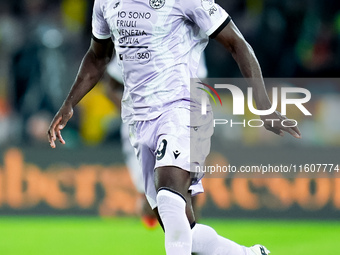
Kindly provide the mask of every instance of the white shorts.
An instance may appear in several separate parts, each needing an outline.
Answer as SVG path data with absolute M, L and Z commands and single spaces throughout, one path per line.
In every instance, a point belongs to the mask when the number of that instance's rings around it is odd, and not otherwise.
M 175 166 L 192 173 L 193 181 L 189 189 L 193 195 L 203 192 L 203 187 L 201 181 L 203 174 L 190 171 L 190 169 L 196 169 L 195 166 L 203 166 L 206 157 L 210 150 L 210 139 L 213 132 L 212 113 L 210 112 L 206 115 L 196 114 L 197 118 L 193 121 L 192 117 L 193 115 L 189 109 L 183 108 L 172 108 L 155 119 L 146 121 L 137 121 L 129 126 L 131 143 L 136 150 L 138 159 L 142 168 L 145 193 L 149 203 L 152 208 L 157 207 L 156 198 L 157 193 L 154 182 L 154 169 L 163 166 Z M 193 123 L 196 125 L 189 125 Z

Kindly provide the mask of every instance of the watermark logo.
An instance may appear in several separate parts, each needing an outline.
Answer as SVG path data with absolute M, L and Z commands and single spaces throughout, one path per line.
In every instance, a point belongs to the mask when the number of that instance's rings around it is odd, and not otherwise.
M 264 116 L 272 114 L 277 110 L 279 103 L 279 96 L 280 94 L 281 113 L 286 116 L 287 112 L 287 105 L 293 105 L 299 109 L 305 116 L 310 116 L 312 115 L 304 105 L 306 103 L 310 101 L 311 97 L 310 91 L 304 88 L 298 87 L 280 87 L 282 88 L 274 87 L 272 89 L 272 104 L 269 109 L 261 110 L 255 108 L 253 102 L 254 96 L 253 87 L 247 87 L 247 95 L 245 96 L 242 90 L 237 86 L 230 84 L 215 84 L 211 86 L 205 83 L 197 82 L 207 88 L 197 87 L 199 89 L 207 93 L 213 101 L 216 107 L 217 104 L 213 94 L 207 89 L 208 88 L 216 95 L 220 102 L 221 107 L 223 105 L 220 96 L 216 89 L 227 91 L 232 94 L 232 115 L 239 116 L 245 115 L 245 106 L 247 106 L 249 111 L 254 114 L 260 116 Z M 247 120 L 249 121 L 244 120 L 241 122 L 236 122 L 232 120 L 220 119 L 214 119 L 214 127 L 218 124 L 222 124 L 224 125 L 230 123 L 231 127 L 236 124 L 245 126 L 256 127 L 262 127 L 265 123 L 259 119 Z M 208 99 L 206 95 L 202 95 L 201 100 L 201 114 L 206 116 L 207 112 Z M 289 123 L 294 122 L 293 126 L 297 126 L 297 121 L 292 119 L 279 120 L 279 119 L 268 119 L 264 120 L 270 122 L 273 127 L 276 120 L 277 121 L 281 121 L 283 126 L 286 126 L 285 122 Z M 292 96 L 303 95 L 298 98 Z
M 207 111 L 207 98 L 203 95 L 202 94 L 201 100 L 201 104 L 202 108 L 201 109 L 201 113 L 204 115 L 206 115 Z M 222 101 L 219 95 L 215 89 L 211 86 L 202 82 L 198 82 L 198 84 L 200 84 L 210 89 L 217 97 L 219 101 L 221 106 L 223 106 Z M 216 101 L 214 97 L 210 91 L 204 88 L 198 87 L 197 88 L 207 93 L 213 101 L 215 105 L 217 105 Z
M 309 116 L 313 115 L 302 105 L 307 102 L 311 99 L 311 95 L 310 91 L 304 88 L 292 87 L 281 87 L 281 110 L 283 115 L 287 115 L 286 114 L 287 105 L 291 104 L 296 106 L 304 115 Z M 245 107 L 245 97 L 241 89 L 234 85 L 228 84 L 215 84 L 214 87 L 218 89 L 226 89 L 230 91 L 232 95 L 233 99 L 233 115 L 245 115 L 244 105 Z M 247 100 L 248 108 L 253 114 L 258 115 L 268 115 L 276 111 L 278 104 L 278 88 L 273 86 L 272 93 L 273 95 L 271 108 L 266 110 L 259 110 L 254 108 L 253 101 L 253 88 L 249 87 L 247 93 Z M 288 98 L 288 94 L 292 93 L 298 93 L 306 95 L 302 98 Z M 202 98 L 202 110 L 202 114 L 206 114 L 207 101 Z M 218 97 L 222 107 L 222 103 L 219 95 L 215 89 L 207 84 L 201 83 L 205 86 L 209 87 Z M 204 89 L 200 88 L 209 94 L 213 99 L 216 105 L 215 99 L 212 96 L 210 92 Z

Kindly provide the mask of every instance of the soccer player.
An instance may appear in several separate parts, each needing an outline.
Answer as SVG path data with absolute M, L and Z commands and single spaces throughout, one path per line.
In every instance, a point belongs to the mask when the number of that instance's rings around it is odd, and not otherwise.
M 230 52 L 238 64 L 243 76 L 247 78 L 254 91 L 254 96 L 257 108 L 262 110 L 271 108 L 271 103 L 266 92 L 259 64 L 253 51 L 227 13 L 212 0 L 193 0 L 189 1 L 171 0 L 95 0 L 93 15 L 93 36 L 89 50 L 85 55 L 74 83 L 66 99 L 52 121 L 48 133 L 49 144 L 54 149 L 56 139 L 65 144 L 61 131 L 73 114 L 73 108 L 95 85 L 101 78 L 114 51 L 118 56 L 125 87 L 122 102 L 122 120 L 129 123 L 130 140 L 142 165 L 145 193 L 149 203 L 159 217 L 160 222 L 165 231 L 165 247 L 167 255 L 212 254 L 245 255 L 266 255 L 270 252 L 263 246 L 244 247 L 218 235 L 211 227 L 196 223 L 191 204 L 191 196 L 203 191 L 201 181 L 202 175 L 190 173 L 190 166 L 202 165 L 209 151 L 212 131 L 212 116 L 209 110 L 205 116 L 200 114 L 201 108 L 197 99 L 190 96 L 190 78 L 195 78 L 200 55 L 208 42 L 208 38 L 215 38 Z M 297 127 L 286 128 L 277 120 L 273 126 L 266 122 L 265 128 L 281 136 L 286 132 L 300 139 L 300 132 Z M 278 111 L 264 117 L 271 119 L 285 119 Z M 190 144 L 193 144 L 194 151 L 190 151 Z
M 140 166 L 132 146 L 129 139 L 129 129 L 127 123 L 122 123 L 121 126 L 120 131 L 122 146 L 125 162 L 129 171 L 132 180 L 139 194 L 139 199 L 138 203 L 140 208 L 139 209 L 141 216 L 143 224 L 146 228 L 151 229 L 155 228 L 158 222 L 155 214 L 152 210 L 147 201 L 145 196 L 144 189 L 143 177 L 143 173 Z M 117 57 L 115 56 L 108 65 L 107 72 L 110 76 L 108 89 L 107 91 L 107 95 L 116 106 L 121 110 L 121 99 L 123 88 L 124 88 L 122 75 L 119 65 L 118 67 Z M 208 71 L 206 65 L 204 54 L 202 54 L 197 71 L 197 76 L 200 78 L 206 78 Z M 197 207 L 194 206 L 194 211 L 197 216 Z M 193 196 L 193 205 L 195 205 L 195 201 Z

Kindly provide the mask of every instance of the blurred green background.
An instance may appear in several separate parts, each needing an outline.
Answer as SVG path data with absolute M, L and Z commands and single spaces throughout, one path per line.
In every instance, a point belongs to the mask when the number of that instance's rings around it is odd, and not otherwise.
M 119 218 L 109 219 L 87 218 L 73 218 L 29 217 L 19 218 L 7 217 L 0 220 L 1 237 L 0 244 L 0 254 L 16 255 L 23 254 L 33 255 L 56 254 L 63 254 L 67 255 L 82 254 L 86 255 L 95 254 L 107 255 L 112 254 L 165 254 L 163 245 L 164 239 L 162 231 L 160 227 L 154 230 L 146 230 L 138 218 Z M 250 246 L 262 240 L 274 255 L 297 255 L 306 254 L 310 255 L 327 254 L 336 254 L 340 248 L 338 240 L 340 228 L 340 222 L 320 221 L 313 221 L 258 220 L 254 221 L 248 220 L 206 219 L 201 222 L 212 226 L 220 234 L 246 246 Z

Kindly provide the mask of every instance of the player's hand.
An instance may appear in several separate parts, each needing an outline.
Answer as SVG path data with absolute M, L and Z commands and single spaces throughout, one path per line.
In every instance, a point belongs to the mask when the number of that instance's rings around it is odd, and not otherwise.
M 51 147 L 54 148 L 56 147 L 55 142 L 58 137 L 59 142 L 63 144 L 65 144 L 65 142 L 61 135 L 61 131 L 66 125 L 69 119 L 72 117 L 73 113 L 73 109 L 71 105 L 70 104 L 66 104 L 64 103 L 55 116 L 52 121 L 49 128 L 48 133 L 48 140 L 50 144 Z
M 290 133 L 293 137 L 297 138 L 301 138 L 301 133 L 298 127 L 297 126 L 293 127 L 294 125 L 295 123 L 289 120 L 285 121 L 285 126 L 280 123 L 282 122 L 282 121 L 287 119 L 288 118 L 280 113 L 280 112 L 276 111 L 275 112 L 269 115 L 261 116 L 261 119 L 265 122 L 264 127 L 268 130 L 275 133 L 276 134 L 282 136 L 284 136 L 284 132 Z M 267 120 L 277 120 L 275 121 L 265 121 Z M 287 126 L 293 126 L 291 127 L 284 127 Z

